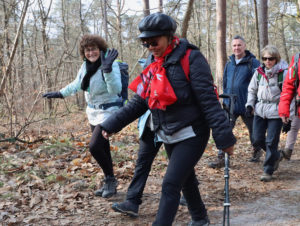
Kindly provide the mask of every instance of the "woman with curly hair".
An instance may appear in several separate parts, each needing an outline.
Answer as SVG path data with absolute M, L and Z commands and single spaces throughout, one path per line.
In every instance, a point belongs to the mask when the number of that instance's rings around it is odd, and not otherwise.
M 89 145 L 90 152 L 102 169 L 104 173 L 105 177 L 103 186 L 99 189 L 95 191 L 95 195 L 106 198 L 110 197 L 116 193 L 117 181 L 114 176 L 112 160 L 110 150 L 110 146 L 109 141 L 103 138 L 101 128 L 99 125 L 122 105 L 122 101 L 118 95 L 121 91 L 122 88 L 120 71 L 118 63 L 114 60 L 118 57 L 118 52 L 114 49 L 110 50 L 105 40 L 101 36 L 88 34 L 83 36 L 80 42 L 80 54 L 84 62 L 79 70 L 75 80 L 57 92 L 49 92 L 44 94 L 43 97 L 50 98 L 64 98 L 74 94 L 79 91 L 84 91 L 87 104 L 86 112 L 92 132 L 92 136 Z

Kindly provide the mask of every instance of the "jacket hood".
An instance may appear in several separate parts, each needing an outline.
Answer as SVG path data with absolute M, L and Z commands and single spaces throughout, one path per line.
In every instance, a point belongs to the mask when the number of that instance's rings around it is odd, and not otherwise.
M 288 64 L 287 62 L 281 59 L 281 61 L 275 65 L 274 66 L 272 69 L 272 72 L 275 73 L 279 72 L 281 70 L 287 70 L 289 65 Z

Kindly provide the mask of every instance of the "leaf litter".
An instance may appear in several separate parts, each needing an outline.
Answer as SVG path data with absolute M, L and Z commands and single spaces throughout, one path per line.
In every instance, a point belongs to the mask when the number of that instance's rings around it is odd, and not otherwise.
M 4 225 L 143 225 L 151 225 L 155 217 L 160 197 L 161 183 L 168 163 L 163 147 L 155 160 L 144 192 L 143 201 L 139 211 L 139 218 L 133 219 L 115 212 L 111 208 L 112 202 L 120 202 L 125 199 L 127 189 L 133 175 L 138 146 L 138 139 L 137 122 L 127 127 L 110 139 L 115 172 L 119 182 L 117 195 L 109 199 L 98 198 L 93 195 L 93 191 L 99 187 L 104 175 L 88 151 L 88 146 L 90 134 L 86 121 L 84 113 L 73 116 L 65 124 L 57 121 L 57 128 L 49 126 L 47 141 L 37 144 L 18 144 L 18 146 L 8 143 L 1 144 L 4 148 L 0 148 L 0 222 Z M 300 225 L 299 212 L 299 181 L 300 163 L 299 144 L 297 144 L 291 161 L 282 161 L 278 170 L 274 175 L 274 181 L 267 183 L 260 182 L 259 177 L 262 173 L 262 161 L 258 163 L 252 163 L 248 162 L 252 154 L 246 128 L 239 120 L 234 131 L 238 141 L 235 147 L 235 154 L 231 158 L 230 181 L 231 217 L 232 225 Z M 206 205 L 212 225 L 221 225 L 224 195 L 224 174 L 223 169 L 211 169 L 207 167 L 208 162 L 214 160 L 217 151 L 211 138 L 205 153 L 195 168 L 200 185 L 199 186 L 202 197 Z M 187 208 L 180 205 L 173 225 L 186 225 L 190 220 Z M 281 135 L 280 147 L 284 147 L 286 135 Z M 271 208 L 274 213 L 269 213 Z M 276 213 L 276 219 L 272 216 Z

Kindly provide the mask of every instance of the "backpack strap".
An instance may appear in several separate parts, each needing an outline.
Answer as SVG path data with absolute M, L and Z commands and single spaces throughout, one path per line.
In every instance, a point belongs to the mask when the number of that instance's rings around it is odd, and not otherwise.
M 186 54 L 182 57 L 180 63 L 181 61 L 181 65 L 186 77 L 187 81 L 190 81 L 189 72 L 190 74 L 189 61 L 189 57 L 192 50 L 193 49 L 187 49 Z M 214 84 L 213 83 L 214 91 L 216 94 L 218 101 L 219 99 L 218 90 L 216 85 Z M 212 75 L 211 75 L 213 80 L 214 80 Z
M 297 53 L 294 57 L 294 63 L 295 67 L 294 69 L 295 73 L 294 71 L 296 78 L 295 83 L 296 91 L 296 93 L 299 86 L 299 77 L 300 75 L 298 73 L 298 69 L 299 71 L 298 67 L 299 57 L 300 53 Z
M 186 53 L 185 54 L 181 59 L 180 61 L 181 63 L 182 68 L 185 74 L 187 80 L 190 81 L 189 72 L 190 74 L 189 61 L 189 57 L 192 49 L 187 49 Z
M 282 91 L 283 79 L 284 70 L 280 70 L 282 71 L 279 71 L 278 76 L 278 85 L 281 91 Z

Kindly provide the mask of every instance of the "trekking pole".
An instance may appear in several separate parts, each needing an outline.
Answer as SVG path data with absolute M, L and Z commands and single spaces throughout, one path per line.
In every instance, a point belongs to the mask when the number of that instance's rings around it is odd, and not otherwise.
M 228 226 L 230 225 L 230 213 L 229 209 L 230 207 L 229 188 L 229 177 L 230 163 L 230 159 L 228 153 L 225 153 L 225 158 L 224 177 L 225 181 L 224 190 L 224 202 L 223 207 L 224 205 L 223 218 L 223 226 L 227 225 Z M 230 105 L 229 112 L 227 111 L 229 110 L 226 111 L 230 124 L 233 128 L 233 120 L 232 116 L 234 111 L 234 104 L 237 97 L 235 94 L 221 94 L 220 97 L 223 98 L 229 98 L 230 100 L 230 102 L 229 107 Z

